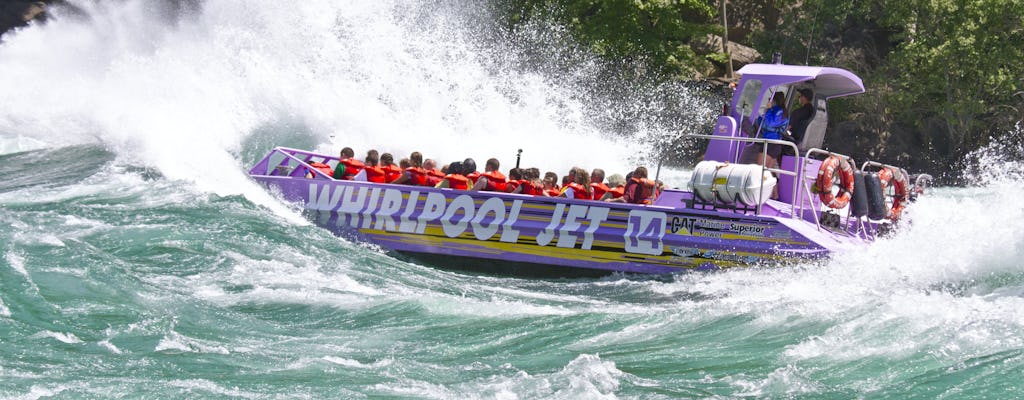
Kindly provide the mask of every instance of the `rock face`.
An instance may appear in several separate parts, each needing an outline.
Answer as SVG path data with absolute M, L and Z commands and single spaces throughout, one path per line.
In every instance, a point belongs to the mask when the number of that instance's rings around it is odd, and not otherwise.
M 43 1 L 16 1 L 7 1 L 0 5 L 0 37 L 9 30 L 28 25 L 29 21 L 46 18 L 47 3 Z
M 743 66 L 757 61 L 762 56 L 756 49 L 731 41 L 728 44 L 729 55 L 732 61 L 734 70 L 737 70 Z M 696 53 L 704 55 L 721 52 L 721 47 L 722 40 L 721 36 L 709 34 L 702 38 L 696 39 L 691 42 L 691 47 Z M 725 77 L 726 73 L 725 65 L 720 65 L 715 61 L 715 70 L 709 74 L 715 78 Z
M 730 57 L 733 61 L 735 68 L 739 68 L 747 64 L 755 62 L 761 55 L 757 50 L 732 41 L 729 41 L 728 48 Z M 702 38 L 692 43 L 694 49 L 701 54 L 707 54 L 721 51 L 722 37 L 717 35 L 709 34 Z

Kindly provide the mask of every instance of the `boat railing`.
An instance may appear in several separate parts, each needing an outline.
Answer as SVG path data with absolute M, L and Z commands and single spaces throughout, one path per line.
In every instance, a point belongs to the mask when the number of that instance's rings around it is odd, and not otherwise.
M 767 159 L 768 144 L 775 144 L 789 147 L 794 151 L 791 153 L 799 155 L 799 151 L 795 143 L 784 140 L 769 139 L 748 137 L 739 137 L 695 134 L 687 134 L 684 136 L 702 139 L 728 141 L 751 144 L 766 144 L 761 147 L 762 159 Z M 781 168 L 782 167 L 769 167 L 762 165 L 762 176 L 764 171 L 768 171 L 777 174 L 791 176 L 798 180 L 802 171 L 802 166 L 795 171 Z M 766 199 L 759 197 L 756 209 L 756 214 L 760 215 L 762 207 Z M 793 185 L 793 191 L 791 199 L 796 199 L 797 193 L 797 185 Z M 741 155 L 738 151 L 733 154 L 732 159 L 735 163 Z M 794 219 L 797 214 L 794 203 L 794 211 L 791 215 Z M 763 196 L 764 191 L 759 189 L 759 196 Z M 799 158 L 796 165 L 801 166 Z M 761 185 L 763 186 L 763 179 Z
M 879 170 L 885 168 L 891 168 L 903 172 L 902 168 L 874 161 L 869 160 L 861 164 L 860 170 L 863 172 L 868 172 L 868 168 L 876 168 Z
M 299 166 L 304 166 L 309 173 L 330 179 L 334 179 L 320 170 L 311 166 L 309 162 L 321 162 L 325 163 L 332 160 L 337 161 L 337 157 L 328 156 L 303 150 L 295 149 L 284 147 L 276 147 L 263 159 L 267 163 L 265 172 L 260 175 L 277 176 L 295 176 Z M 296 162 L 296 166 L 288 165 L 288 160 Z M 280 157 L 275 161 L 276 157 Z

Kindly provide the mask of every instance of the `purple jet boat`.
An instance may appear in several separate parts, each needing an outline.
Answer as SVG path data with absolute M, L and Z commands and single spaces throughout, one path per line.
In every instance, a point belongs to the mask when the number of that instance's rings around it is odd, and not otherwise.
M 290 201 L 301 202 L 313 221 L 329 231 L 415 257 L 487 266 L 514 264 L 542 268 L 571 268 L 638 273 L 668 273 L 689 269 L 710 269 L 825 258 L 838 249 L 870 242 L 890 228 L 909 199 L 921 190 L 929 177 L 922 175 L 913 183 L 902 169 L 870 160 L 858 166 L 852 158 L 821 149 L 826 133 L 828 99 L 864 92 L 861 79 L 849 71 L 837 68 L 751 63 L 738 71 L 742 76 L 729 107 L 717 118 L 712 135 L 688 135 L 708 143 L 703 160 L 695 167 L 688 189 L 664 189 L 646 204 L 633 204 L 332 179 L 310 164 L 321 163 L 336 166 L 338 157 L 282 147 L 275 148 L 249 171 L 252 178 Z M 792 99 L 799 89 L 813 89 L 812 114 L 800 141 L 762 139 L 756 120 L 777 91 Z M 747 162 L 766 152 L 769 143 L 790 149 L 775 166 L 767 167 Z

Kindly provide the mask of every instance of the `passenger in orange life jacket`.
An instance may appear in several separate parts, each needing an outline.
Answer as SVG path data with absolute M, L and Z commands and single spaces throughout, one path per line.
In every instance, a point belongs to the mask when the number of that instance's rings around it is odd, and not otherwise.
M 471 188 L 475 183 L 476 181 L 480 179 L 480 174 L 477 170 L 476 162 L 471 158 L 466 158 L 462 163 L 462 173 L 468 180 L 468 184 Z
M 385 171 L 379 166 L 378 159 L 378 152 L 375 150 L 369 150 L 365 159 L 365 168 L 352 180 L 363 180 L 378 183 L 385 183 Z
M 523 170 L 519 168 L 513 168 L 509 170 L 508 181 L 505 187 L 504 191 L 509 193 L 513 193 L 516 189 L 522 182 L 523 178 Z
M 351 180 L 356 181 L 367 181 L 367 175 L 366 170 L 367 164 L 365 160 L 361 163 L 362 166 L 359 172 L 352 177 Z M 376 155 L 377 151 L 372 149 L 367 152 L 367 158 L 372 153 Z
M 422 154 L 418 152 L 412 152 L 408 160 L 410 164 L 410 166 L 404 169 L 403 174 L 397 179 L 390 183 L 397 184 L 403 184 L 423 186 L 426 181 L 426 170 L 423 169 L 423 161 Z
M 543 180 L 543 185 L 542 189 L 545 196 L 553 197 L 557 197 L 561 192 L 561 188 L 558 184 L 558 177 L 556 173 L 549 171 L 545 173 Z
M 512 192 L 513 193 L 544 196 L 543 184 L 540 179 L 540 171 L 536 168 L 530 168 L 522 170 L 522 178 L 519 184 Z
M 609 189 L 609 187 L 603 183 L 605 176 L 605 172 L 601 169 L 595 168 L 590 175 L 590 183 L 589 183 L 592 193 L 592 200 L 601 200 Z
M 446 175 L 442 171 L 438 170 L 436 162 L 432 159 L 426 159 L 423 163 L 423 167 L 426 172 L 425 181 L 425 186 L 435 187 Z
M 498 159 L 492 158 L 487 160 L 484 173 L 480 174 L 480 179 L 476 180 L 471 190 L 478 191 L 482 190 L 489 191 L 503 191 L 507 183 L 507 180 L 504 174 L 499 172 L 500 165 Z
M 541 179 L 541 173 L 539 169 L 534 167 L 530 167 L 532 168 L 527 169 L 524 178 L 527 181 L 523 184 L 530 184 L 532 187 L 532 195 L 539 196 L 544 196 L 544 184 Z M 523 193 L 531 194 L 525 191 Z
M 626 180 L 622 175 L 618 174 L 613 174 L 607 178 L 607 185 L 609 189 L 600 200 L 606 200 L 623 197 L 624 192 L 624 188 Z
M 395 180 L 400 176 L 402 171 L 398 165 L 394 164 L 393 157 L 390 153 L 385 153 L 380 156 L 380 161 L 381 167 L 385 175 L 384 182 L 391 182 Z
M 632 172 L 632 176 L 625 184 L 623 196 L 619 198 L 607 200 L 613 202 L 622 202 L 636 204 L 651 204 L 655 195 L 655 183 L 647 179 L 647 172 L 646 168 L 641 166 Z
M 570 183 L 572 183 L 575 177 L 575 166 L 570 171 L 570 173 L 562 177 L 560 187 L 560 193 L 566 189 Z
M 589 175 L 586 170 L 577 167 L 573 167 L 566 176 L 572 178 L 565 186 L 560 196 L 572 199 L 585 199 L 589 200 L 593 197 L 589 184 Z
M 354 159 L 354 151 L 351 147 L 346 147 L 341 150 L 338 165 L 335 170 L 333 176 L 336 179 L 347 180 L 351 180 L 354 176 L 360 172 L 364 165 L 358 160 Z
M 316 170 L 318 170 L 329 177 L 333 177 L 333 171 L 330 165 L 320 162 L 309 162 L 309 166 Z M 310 179 L 320 176 L 310 169 L 306 174 L 305 177 Z
M 468 178 L 464 174 L 466 169 L 461 162 L 456 161 L 449 164 L 448 169 L 448 174 L 434 187 L 441 188 L 449 188 L 459 190 L 469 190 Z

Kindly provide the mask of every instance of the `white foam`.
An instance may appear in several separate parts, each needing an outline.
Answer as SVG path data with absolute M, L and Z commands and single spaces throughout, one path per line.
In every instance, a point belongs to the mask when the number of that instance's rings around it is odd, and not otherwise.
M 0 298 L 0 316 L 5 317 L 9 317 L 12 315 L 10 310 L 4 303 L 2 298 Z
M 5 259 L 10 266 L 14 270 L 28 279 L 31 280 L 31 277 L 25 268 L 24 259 L 21 255 L 13 252 L 5 252 Z
M 853 360 L 883 358 L 896 359 L 915 357 L 922 353 L 941 354 L 950 363 L 1019 346 L 1024 342 L 1024 300 L 1014 288 L 1000 288 L 999 276 L 1020 276 L 1019 260 L 1024 259 L 1024 225 L 1015 222 L 1024 220 L 1024 211 L 1019 207 L 991 207 L 996 204 L 1010 205 L 1024 194 L 1020 184 L 1004 184 L 997 181 L 983 187 L 935 189 L 910 207 L 905 216 L 911 222 L 892 237 L 840 253 L 826 263 L 776 269 L 732 270 L 724 273 L 679 275 L 675 282 L 653 288 L 664 294 L 695 292 L 712 298 L 700 306 L 708 318 L 728 318 L 733 315 L 753 315 L 752 329 L 783 329 L 787 326 L 823 323 L 830 327 L 823 334 L 804 337 L 784 351 L 784 360 L 795 363 L 821 359 L 849 362 Z
M 506 399 L 529 398 L 574 399 L 617 399 L 616 392 L 620 390 L 622 380 L 636 378 L 617 369 L 613 362 L 601 360 L 599 356 L 591 354 L 580 354 L 560 370 L 552 373 L 532 375 L 506 364 L 498 367 L 483 366 L 482 369 L 494 371 L 496 375 L 448 387 L 433 385 L 421 381 L 403 382 L 388 388 L 376 387 L 386 393 L 426 396 L 440 398 L 497 398 Z
M 743 373 L 725 378 L 724 381 L 737 387 L 738 391 L 732 395 L 739 397 L 774 397 L 784 394 L 788 396 L 804 395 L 822 392 L 826 387 L 816 382 L 805 370 L 793 365 L 787 365 L 773 371 L 763 378 L 755 378 Z
M 269 260 L 257 260 L 235 253 L 225 253 L 235 261 L 232 269 L 192 275 L 187 278 L 167 277 L 154 278 L 154 282 L 171 288 L 191 287 L 193 295 L 204 300 L 227 306 L 239 304 L 264 303 L 285 303 L 325 305 L 347 309 L 360 308 L 375 304 L 384 292 L 379 289 L 359 282 L 351 277 L 348 270 L 335 271 L 324 268 L 322 259 L 317 259 L 318 254 L 300 254 L 297 249 L 280 247 L 271 251 Z M 247 286 L 251 288 L 243 291 L 231 292 L 222 289 L 228 287 Z
M 370 363 L 363 363 L 359 361 L 342 357 L 330 356 L 323 356 L 322 359 L 331 363 L 347 367 L 365 369 L 372 369 L 381 368 L 392 364 L 394 360 L 386 359 Z
M 77 344 L 83 342 L 72 333 L 53 332 L 51 331 L 45 330 L 32 335 L 31 337 L 35 339 L 44 338 L 51 338 L 67 344 Z
M 52 398 L 59 395 L 65 391 L 73 388 L 69 385 L 57 384 L 55 385 L 34 385 L 30 388 L 29 392 L 22 395 L 11 397 L 12 400 L 36 400 L 44 398 Z
M 620 378 L 625 374 L 616 368 L 614 362 L 601 360 L 598 355 L 582 354 L 568 364 L 560 373 L 569 380 L 568 388 L 556 391 L 557 397 L 566 398 L 606 398 L 613 399 L 617 397 L 613 394 L 620 388 Z
M 161 338 L 154 350 L 158 352 L 175 351 L 190 353 L 220 354 L 226 355 L 231 353 L 226 347 L 219 345 L 207 343 L 204 341 L 188 337 L 171 330 Z
M 171 380 L 166 383 L 168 386 L 184 389 L 184 392 L 201 397 L 205 394 L 212 394 L 240 398 L 261 398 L 266 397 L 264 394 L 241 390 L 237 388 L 227 388 L 207 379 L 186 379 L 184 380 Z
M 110 351 L 111 353 L 116 354 L 122 354 L 122 352 L 117 346 L 113 344 L 112 344 L 109 339 L 98 342 L 100 346 Z

